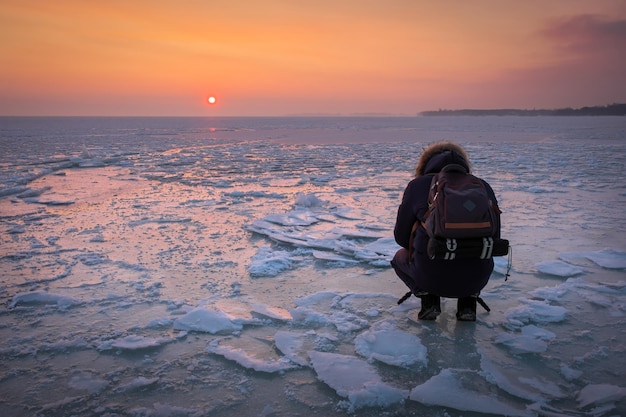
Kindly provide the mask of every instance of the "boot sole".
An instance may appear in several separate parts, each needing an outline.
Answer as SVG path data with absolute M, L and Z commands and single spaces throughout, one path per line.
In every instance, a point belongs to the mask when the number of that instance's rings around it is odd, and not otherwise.
M 471 313 L 464 313 L 457 316 L 457 320 L 462 321 L 476 321 L 476 315 Z

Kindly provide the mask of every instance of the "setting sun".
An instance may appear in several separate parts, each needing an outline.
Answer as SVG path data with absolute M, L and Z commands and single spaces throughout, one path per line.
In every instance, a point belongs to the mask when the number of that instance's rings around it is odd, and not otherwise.
M 216 98 L 212 96 L 208 98 L 208 103 L 211 104 L 215 104 L 216 102 Z

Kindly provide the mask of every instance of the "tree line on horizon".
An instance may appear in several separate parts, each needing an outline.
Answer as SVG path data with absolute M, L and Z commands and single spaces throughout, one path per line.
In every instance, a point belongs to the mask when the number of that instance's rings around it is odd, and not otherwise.
M 442 109 L 434 111 L 424 111 L 418 114 L 424 116 L 484 116 L 488 115 L 505 116 L 626 116 L 626 104 L 619 103 L 615 103 L 604 106 L 590 106 L 578 108 L 542 109 L 467 109 L 452 110 Z

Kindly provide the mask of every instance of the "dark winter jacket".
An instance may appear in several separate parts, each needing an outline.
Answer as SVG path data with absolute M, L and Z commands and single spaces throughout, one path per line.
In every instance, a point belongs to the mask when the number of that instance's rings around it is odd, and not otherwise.
M 427 255 L 426 250 L 428 242 L 428 235 L 421 225 L 416 231 L 413 243 L 413 261 L 415 265 L 415 282 L 421 290 L 442 296 L 453 297 L 461 297 L 479 293 L 486 284 L 493 270 L 494 265 L 493 259 L 483 260 L 431 260 Z M 446 142 L 432 145 L 424 151 L 418 162 L 415 172 L 416 176 L 406 187 L 401 204 L 398 210 L 394 234 L 396 242 L 401 246 L 408 249 L 410 245 L 411 230 L 417 219 L 423 222 L 428 206 L 428 197 L 432 176 L 448 164 L 458 164 L 467 168 L 469 173 L 471 169 L 465 150 L 455 144 Z M 483 180 L 492 201 L 497 204 L 496 197 L 490 185 Z

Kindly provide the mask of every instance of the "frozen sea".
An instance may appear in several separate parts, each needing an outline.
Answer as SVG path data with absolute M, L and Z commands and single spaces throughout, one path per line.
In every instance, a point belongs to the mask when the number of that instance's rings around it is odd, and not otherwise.
M 0 118 L 0 416 L 345 416 L 626 416 L 626 117 L 495 117 L 293 118 Z M 498 257 L 495 271 L 482 295 L 492 312 L 479 309 L 476 323 L 455 321 L 456 299 L 443 299 L 443 313 L 434 323 L 416 320 L 420 300 L 414 297 L 398 307 L 395 301 L 407 291 L 388 264 L 397 247 L 391 236 L 398 204 L 423 146 L 441 139 L 456 141 L 467 148 L 477 174 L 492 183 L 503 210 L 503 235 L 512 242 L 512 276 L 504 278 L 507 260 Z

